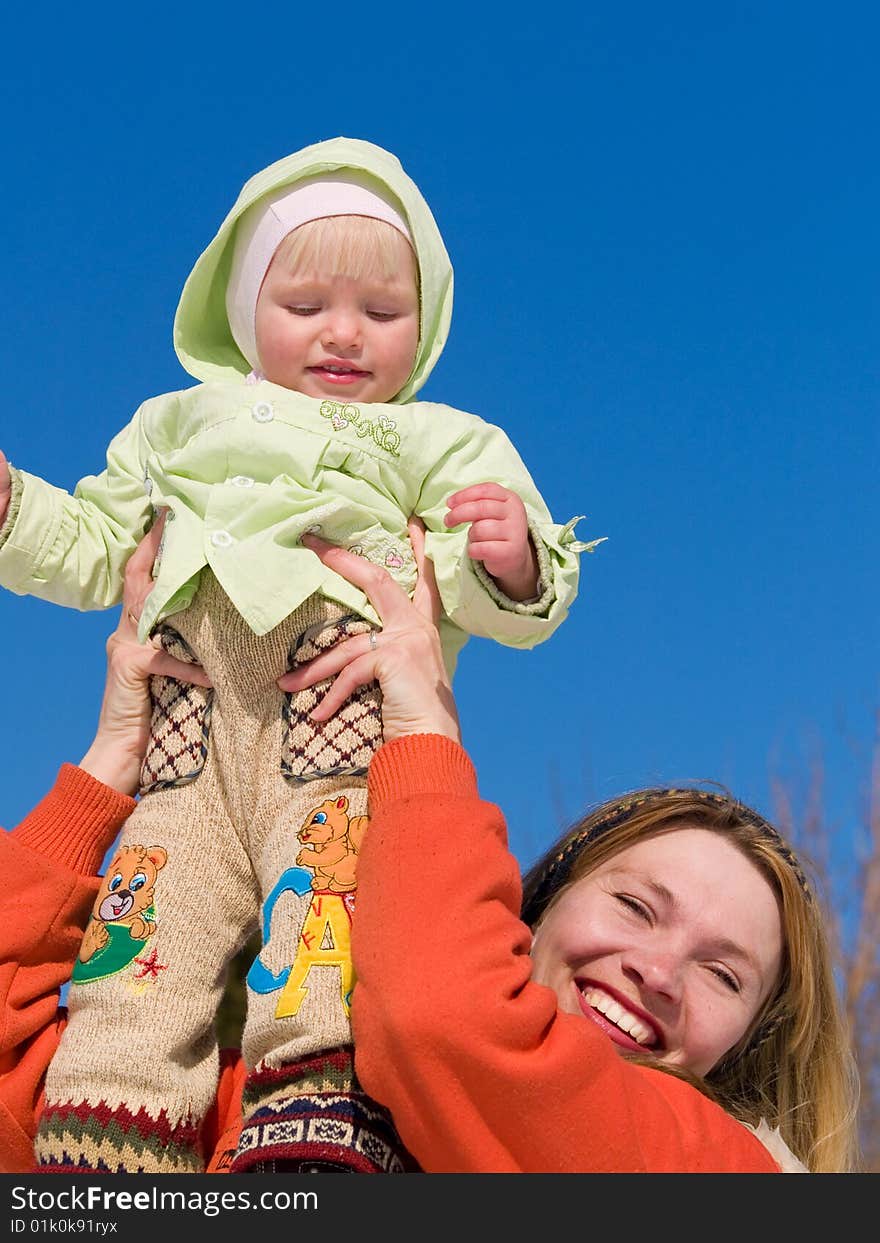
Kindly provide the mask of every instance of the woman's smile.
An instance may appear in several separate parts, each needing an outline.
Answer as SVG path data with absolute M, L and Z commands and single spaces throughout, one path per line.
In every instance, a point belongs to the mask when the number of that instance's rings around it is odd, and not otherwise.
M 584 1013 L 609 1035 L 613 1040 L 624 1048 L 634 1052 L 647 1050 L 658 1053 L 663 1047 L 662 1037 L 656 1026 L 641 1009 L 621 999 L 602 985 L 587 980 L 575 981 L 579 1004 Z

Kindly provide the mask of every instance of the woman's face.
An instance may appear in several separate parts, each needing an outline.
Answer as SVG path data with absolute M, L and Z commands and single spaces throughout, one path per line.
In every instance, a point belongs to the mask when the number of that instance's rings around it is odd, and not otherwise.
M 704 1077 L 746 1031 L 778 980 L 782 958 L 782 923 L 776 896 L 755 865 L 720 835 L 705 829 L 682 827 L 630 845 L 566 890 L 535 932 L 532 953 L 534 979 L 556 991 L 560 1009 L 596 1023 L 625 1052 L 648 1054 Z

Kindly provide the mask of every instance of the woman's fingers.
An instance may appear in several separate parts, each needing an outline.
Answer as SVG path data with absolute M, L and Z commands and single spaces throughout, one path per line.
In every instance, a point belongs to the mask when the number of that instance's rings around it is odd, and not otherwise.
M 153 586 L 152 571 L 161 543 L 167 518 L 168 510 L 163 507 L 149 532 L 145 535 L 127 561 L 124 576 L 121 629 L 126 629 L 130 626 L 136 628 L 145 601 Z
M 145 670 L 149 672 L 151 676 L 163 676 L 172 678 L 185 683 L 189 683 L 207 688 L 212 686 L 211 680 L 200 665 L 184 663 L 163 651 L 157 651 L 145 664 Z
M 148 699 L 146 684 L 150 676 L 163 676 L 209 688 L 212 684 L 202 665 L 185 663 L 150 643 L 141 644 L 134 638 L 128 638 L 120 634 L 118 628 L 108 641 L 108 677 L 105 690 L 107 702 L 113 705 L 121 702 L 120 696 L 135 691 L 146 703 Z
M 409 597 L 384 568 L 343 548 L 331 544 L 313 534 L 304 534 L 300 541 L 312 550 L 326 566 L 363 591 L 385 625 L 398 618 L 404 617 L 410 606 Z
M 279 679 L 281 688 L 299 690 L 334 676 L 332 685 L 310 716 L 321 722 L 333 716 L 358 688 L 377 680 L 381 686 L 383 731 L 386 741 L 414 733 L 438 733 L 458 741 L 460 734 L 456 708 L 448 682 L 436 622 L 439 615 L 439 595 L 431 563 L 425 554 L 425 534 L 423 524 L 414 518 L 409 527 L 419 579 L 414 602 L 385 569 L 313 535 L 304 535 L 301 540 L 332 570 L 363 591 L 382 621 L 382 631 L 350 639 Z
M 141 644 L 137 638 L 137 625 L 143 603 L 153 586 L 152 569 L 160 546 L 167 511 L 162 511 L 152 529 L 141 541 L 127 563 L 124 579 L 123 605 L 117 627 L 107 640 L 107 674 L 97 732 L 81 764 L 86 771 L 121 792 L 132 794 L 138 789 L 141 764 L 150 734 L 150 700 L 148 685 L 151 676 L 163 676 L 204 687 L 212 684 L 203 667 L 178 660 L 158 646 L 157 640 Z
M 428 560 L 425 552 L 426 538 L 426 528 L 422 519 L 417 514 L 411 514 L 407 523 L 409 537 L 418 574 L 421 577 L 425 571 Z
M 324 564 L 364 592 L 387 630 L 396 623 L 406 623 L 410 618 L 410 608 L 413 603 L 421 615 L 437 625 L 441 612 L 441 603 L 433 564 L 425 552 L 425 526 L 418 517 L 412 516 L 407 524 L 418 576 L 415 592 L 411 602 L 404 590 L 384 568 L 311 534 L 303 534 L 301 542 L 315 552 Z
M 421 615 L 429 620 L 436 626 L 441 616 L 441 600 L 433 562 L 427 557 L 425 549 L 425 527 L 423 521 L 415 514 L 408 519 L 408 530 L 417 572 L 417 582 L 413 597 L 413 603 Z
M 345 666 L 338 674 L 326 694 L 310 714 L 311 718 L 319 722 L 330 719 L 345 703 L 358 688 L 376 681 L 376 658 L 373 652 L 368 652 Z
M 370 637 L 367 633 L 345 640 L 277 679 L 278 686 L 284 691 L 297 692 L 330 677 L 337 675 L 350 662 L 371 651 Z

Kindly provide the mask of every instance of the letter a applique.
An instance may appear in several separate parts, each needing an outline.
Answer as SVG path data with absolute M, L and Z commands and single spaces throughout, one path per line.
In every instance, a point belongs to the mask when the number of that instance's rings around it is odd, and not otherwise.
M 354 984 L 354 971 L 351 959 L 351 921 L 354 893 L 342 894 L 322 890 L 314 892 L 298 941 L 296 957 L 284 986 L 275 1011 L 275 1018 L 297 1015 L 308 991 L 307 978 L 312 967 L 338 967 L 340 972 L 340 989 L 343 1008 L 346 1016 L 350 1016 L 351 996 Z

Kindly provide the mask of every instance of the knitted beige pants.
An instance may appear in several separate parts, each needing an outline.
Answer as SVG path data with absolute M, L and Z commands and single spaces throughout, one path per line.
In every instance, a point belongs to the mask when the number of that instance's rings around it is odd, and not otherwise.
M 69 1023 L 47 1076 L 46 1101 L 35 1146 L 39 1165 L 57 1170 L 194 1171 L 203 1168 L 198 1129 L 214 1098 L 219 1062 L 213 1024 L 229 960 L 257 926 L 262 928 L 264 945 L 250 972 L 243 1054 L 248 1067 L 275 1067 L 350 1042 L 349 1007 L 353 976 L 348 949 L 357 851 L 366 823 L 366 766 L 382 735 L 378 687 L 359 691 L 326 726 L 316 726 L 307 717 L 324 688 L 286 697 L 275 684 L 282 672 L 349 634 L 367 631 L 370 625 L 316 594 L 266 636 L 255 636 L 206 569 L 192 605 L 160 630 L 163 646 L 185 660 L 201 662 L 214 684 L 210 692 L 168 679 L 153 679 L 153 733 L 142 775 L 143 795 L 123 830 L 98 895 L 70 988 Z

